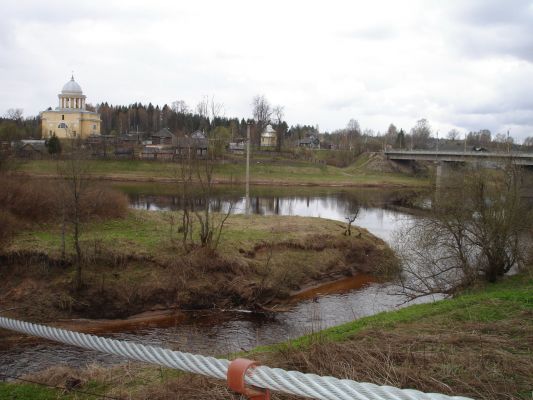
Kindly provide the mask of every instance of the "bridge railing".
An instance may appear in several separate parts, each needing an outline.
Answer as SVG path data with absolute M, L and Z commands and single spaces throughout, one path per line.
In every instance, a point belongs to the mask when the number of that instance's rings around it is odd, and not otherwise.
M 150 363 L 191 373 L 199 374 L 228 381 L 228 385 L 231 389 L 252 399 L 270 399 L 270 390 L 316 399 L 341 400 L 355 399 L 362 400 L 469 400 L 468 398 L 432 393 L 425 393 L 415 390 L 384 386 L 344 379 L 307 374 L 259 365 L 256 362 L 240 358 L 232 361 L 166 349 L 76 332 L 17 320 L 0 316 L 0 327 L 6 329 L 74 346 L 120 356 L 128 359 Z
M 388 150 L 384 150 L 384 154 L 407 154 L 405 155 L 414 154 L 420 155 L 423 154 L 429 154 L 436 155 L 434 154 L 445 155 L 459 155 L 457 156 L 466 155 L 486 157 L 502 157 L 511 158 L 515 157 L 522 158 L 533 158 L 533 153 L 527 152 L 520 152 L 512 151 L 514 152 L 496 151 L 479 151 L 469 150 L 465 151 L 437 150 L 428 150 L 416 149 L 412 150 L 400 149 L 392 149 Z

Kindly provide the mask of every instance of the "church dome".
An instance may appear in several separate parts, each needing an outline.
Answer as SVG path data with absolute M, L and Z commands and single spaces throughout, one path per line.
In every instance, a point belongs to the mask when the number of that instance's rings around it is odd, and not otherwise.
M 63 86 L 62 90 L 62 94 L 82 94 L 82 90 L 80 86 L 76 81 L 75 83 L 73 76 L 72 76 L 70 81 L 69 81 Z

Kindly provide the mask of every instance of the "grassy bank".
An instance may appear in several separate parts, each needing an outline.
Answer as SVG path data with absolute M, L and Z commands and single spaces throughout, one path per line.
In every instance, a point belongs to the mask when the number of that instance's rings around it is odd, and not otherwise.
M 429 304 L 416 305 L 392 312 L 383 313 L 319 332 L 287 343 L 256 349 L 246 357 L 257 359 L 268 365 L 314 373 L 451 395 L 460 395 L 480 399 L 530 399 L 533 393 L 533 278 L 531 274 L 522 274 L 496 284 L 488 284 L 452 299 Z M 142 399 L 209 398 L 222 399 L 233 398 L 222 382 L 137 364 L 111 368 L 91 367 L 82 371 L 59 367 L 27 378 L 43 383 L 64 386 L 69 382 L 79 382 L 79 389 L 121 398 Z M 0 398 L 12 399 L 6 393 L 24 392 L 27 398 L 50 398 L 51 389 L 25 384 L 0 384 Z M 83 394 L 66 391 L 66 398 L 90 398 Z M 292 398 L 275 394 L 274 398 Z
M 363 229 L 356 229 L 351 237 L 344 236 L 344 223 L 316 218 L 231 215 L 227 221 L 217 250 L 213 251 L 195 246 L 187 251 L 183 248 L 179 231 L 180 213 L 131 210 L 125 218 L 96 222 L 84 225 L 81 242 L 84 258 L 83 277 L 85 285 L 81 292 L 71 291 L 74 268 L 70 263 L 61 263 L 61 226 L 50 224 L 24 231 L 18 235 L 4 252 L 5 266 L 0 269 L 0 308 L 22 307 L 14 314 L 39 320 L 78 316 L 97 318 L 121 318 L 155 308 L 202 308 L 242 306 L 260 307 L 285 298 L 292 292 L 313 283 L 332 280 L 360 272 L 378 275 L 395 266 L 395 258 L 386 244 Z M 75 257 L 70 239 L 66 242 L 67 260 Z
M 252 161 L 251 168 L 251 181 L 255 184 L 269 184 L 343 186 L 381 186 L 416 187 L 427 186 L 428 179 L 399 172 L 382 172 L 374 170 L 370 170 L 358 165 L 345 168 L 340 168 L 302 161 L 279 159 L 261 159 Z M 134 160 L 91 160 L 89 164 L 90 173 L 93 177 L 101 179 L 161 182 L 170 181 L 180 176 L 178 163 L 153 162 Z M 244 182 L 245 176 L 245 164 L 241 163 L 220 163 L 215 166 L 214 178 L 217 182 L 226 183 L 235 183 Z M 16 164 L 16 171 L 37 176 L 46 176 L 51 177 L 57 174 L 58 162 L 51 160 L 35 160 Z

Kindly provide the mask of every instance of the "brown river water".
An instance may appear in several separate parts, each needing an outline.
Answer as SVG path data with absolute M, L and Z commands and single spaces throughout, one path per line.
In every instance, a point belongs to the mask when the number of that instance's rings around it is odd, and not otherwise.
M 223 355 L 264 345 L 280 342 L 384 311 L 392 310 L 406 305 L 403 298 L 392 293 L 396 291 L 392 284 L 377 283 L 369 275 L 359 275 L 303 291 L 296 295 L 284 310 L 274 313 L 257 313 L 246 310 L 205 311 L 187 312 L 185 318 L 168 316 L 125 327 L 121 331 L 104 335 L 111 337 L 183 351 L 208 355 Z M 386 194 L 381 191 L 359 189 L 355 191 L 328 191 L 314 194 L 310 191 L 300 196 L 275 195 L 257 196 L 252 200 L 252 211 L 259 214 L 299 215 L 327 218 L 345 222 L 344 218 L 354 206 L 359 205 L 361 209 L 355 224 L 365 228 L 375 235 L 390 243 L 397 228 L 414 218 L 408 214 L 389 209 L 390 203 Z M 40 370 L 50 366 L 65 364 L 76 367 L 82 367 L 92 363 L 107 365 L 126 362 L 122 358 L 40 340 L 0 351 L 0 374 L 15 376 Z M 152 195 L 146 187 L 141 191 L 133 191 L 128 191 L 131 207 L 152 210 L 179 209 L 179 199 L 170 195 Z M 213 209 L 223 210 L 229 205 L 228 199 L 221 195 Z M 234 212 L 242 212 L 244 208 L 243 198 L 232 198 L 236 205 Z M 419 303 L 430 299 L 418 299 Z

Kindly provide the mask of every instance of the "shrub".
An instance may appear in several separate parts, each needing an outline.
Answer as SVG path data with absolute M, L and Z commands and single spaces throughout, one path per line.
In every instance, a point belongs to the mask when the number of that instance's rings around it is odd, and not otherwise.
M 0 246 L 1 246 L 8 242 L 16 231 L 18 230 L 20 224 L 18 220 L 8 211 L 0 209 Z
M 13 177 L 0 177 L 0 184 L 1 189 L 0 194 L 0 211 L 21 222 L 51 222 L 60 220 L 63 215 L 63 205 L 65 205 L 68 214 L 68 198 L 59 181 L 36 180 L 21 181 Z M 81 201 L 81 217 L 86 220 L 95 217 L 104 219 L 113 218 L 120 218 L 126 215 L 128 207 L 128 201 L 125 195 L 113 189 L 103 186 L 90 186 L 83 194 Z

